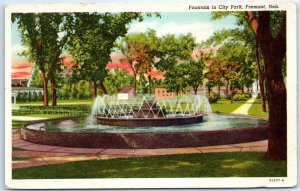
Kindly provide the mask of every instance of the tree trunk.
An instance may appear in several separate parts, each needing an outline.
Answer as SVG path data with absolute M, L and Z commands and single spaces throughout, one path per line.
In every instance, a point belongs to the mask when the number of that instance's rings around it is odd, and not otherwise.
M 138 74 L 134 73 L 133 84 L 134 90 L 133 94 L 135 98 L 137 94 L 136 90 L 136 86 L 137 80 L 136 81 L 137 75 Z
M 209 86 L 208 88 L 208 93 L 209 97 L 211 93 L 211 88 Z
M 107 96 L 107 91 L 103 83 L 103 80 L 99 80 L 99 84 L 100 88 L 105 96 L 106 94 Z
M 150 96 L 151 94 L 151 77 L 152 76 L 148 75 L 148 92 Z
M 193 86 L 194 94 L 195 95 L 197 95 L 197 92 L 198 86 Z
M 270 18 L 270 12 L 266 11 L 259 12 L 258 20 L 252 11 L 247 13 L 252 27 L 256 35 L 257 41 L 261 48 L 265 66 L 265 72 L 266 88 L 269 111 L 268 136 L 268 150 L 265 156 L 266 160 L 287 160 L 287 107 L 286 102 L 287 98 L 286 89 L 283 79 L 282 70 L 282 66 L 284 58 L 286 54 L 286 15 L 284 15 L 282 21 L 280 30 L 276 37 L 273 37 L 270 30 L 271 29 Z
M 233 101 L 234 95 L 234 88 L 230 88 L 230 99 L 232 104 L 234 100 Z
M 269 111 L 269 127 L 268 140 L 269 138 L 268 146 L 268 150 L 265 156 L 265 159 L 278 160 L 286 160 L 287 156 L 287 110 L 286 101 L 287 97 L 286 93 L 286 89 L 281 73 L 281 67 L 277 67 L 280 66 L 282 60 L 276 60 L 266 58 L 265 63 L 270 64 L 272 61 L 272 67 L 268 67 L 266 78 L 267 97 L 268 101 Z M 269 59 L 270 63 L 267 63 Z
M 47 80 L 45 72 L 42 72 L 43 88 L 43 106 L 48 106 L 48 78 Z
M 229 82 L 229 80 L 226 80 L 226 87 L 225 92 L 226 96 L 228 96 Z
M 261 107 L 263 112 L 266 112 L 265 94 L 264 79 L 265 81 L 264 75 L 261 68 L 259 56 L 259 48 L 257 42 L 256 45 L 256 57 L 258 72 L 258 78 L 260 90 L 261 100 Z
M 52 102 L 52 106 L 56 106 L 57 104 L 57 97 L 56 86 L 56 82 L 54 77 L 52 77 L 51 80 L 51 88 Z
M 220 94 L 221 90 L 220 91 L 221 86 L 220 88 L 220 83 L 218 83 L 218 98 L 220 98 Z
M 244 86 L 243 84 L 241 88 L 242 94 L 244 94 Z
M 92 81 L 92 96 L 94 100 L 97 96 L 97 86 L 95 81 Z

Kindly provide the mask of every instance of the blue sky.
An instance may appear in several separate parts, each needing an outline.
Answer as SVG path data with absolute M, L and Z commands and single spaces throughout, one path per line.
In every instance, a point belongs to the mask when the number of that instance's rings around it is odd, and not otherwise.
M 162 18 L 154 17 L 147 17 L 141 22 L 134 22 L 130 24 L 128 33 L 133 32 L 145 32 L 149 29 L 154 29 L 159 37 L 168 34 L 173 34 L 177 35 L 191 33 L 196 38 L 196 42 L 200 42 L 207 39 L 212 35 L 214 31 L 223 29 L 224 28 L 232 28 L 236 27 L 235 23 L 235 19 L 232 15 L 223 19 L 215 21 L 210 20 L 211 15 L 210 12 L 166 12 L 160 13 Z M 12 24 L 12 54 L 13 58 L 19 58 L 18 53 L 23 51 L 26 48 L 22 46 L 20 35 L 17 28 L 16 24 Z

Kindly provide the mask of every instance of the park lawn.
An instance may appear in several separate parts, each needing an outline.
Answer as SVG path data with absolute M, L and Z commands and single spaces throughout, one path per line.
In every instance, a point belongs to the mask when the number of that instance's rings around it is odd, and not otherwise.
M 264 113 L 263 111 L 262 113 L 261 106 L 261 99 L 256 99 L 254 103 L 252 105 L 248 111 L 248 115 L 251 115 L 260 117 L 264 118 L 268 118 L 269 116 L 268 112 Z M 266 104 L 267 106 L 267 101 Z
M 232 103 L 231 104 L 230 100 L 225 99 L 221 99 L 216 102 L 218 103 L 211 103 L 211 107 L 213 112 L 227 113 L 231 113 L 232 112 L 239 107 L 245 103 L 247 101 L 235 101 Z
M 24 116 L 33 117 L 48 118 L 57 118 L 68 117 L 72 117 L 68 115 L 58 114 L 27 114 L 13 113 L 12 116 Z
M 56 118 L 71 117 L 69 116 L 63 115 L 53 114 L 17 114 L 17 116 L 35 117 L 48 118 Z M 13 120 L 12 121 L 12 129 L 17 129 L 21 127 L 22 125 L 23 124 L 28 122 L 29 121 Z
M 240 152 L 236 153 L 215 153 L 197 154 L 175 155 L 136 158 L 120 159 L 100 160 L 73 162 L 62 164 L 37 167 L 33 167 L 21 169 L 14 169 L 12 173 L 13 179 L 56 179 L 79 178 L 164 178 L 187 177 L 287 177 L 287 163 L 284 161 L 266 161 L 262 160 L 264 153 L 262 152 Z
M 57 105 L 92 105 L 93 101 L 93 99 L 90 99 L 86 100 L 57 100 Z M 42 106 L 43 104 L 43 102 L 41 101 L 38 101 L 34 102 L 20 102 L 15 105 L 19 106 Z M 51 102 L 49 102 L 49 106 L 51 106 Z
M 22 124 L 26 123 L 26 121 L 12 120 L 12 129 L 17 129 L 21 127 L 22 125 Z

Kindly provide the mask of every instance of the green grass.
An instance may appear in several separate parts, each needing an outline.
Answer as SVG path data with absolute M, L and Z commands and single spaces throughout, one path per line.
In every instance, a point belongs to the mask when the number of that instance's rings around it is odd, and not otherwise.
M 55 118 L 66 117 L 70 117 L 69 115 L 55 114 L 22 114 L 16 113 L 15 115 L 14 112 L 12 116 L 23 116 L 34 117 L 49 118 Z
M 20 148 L 16 147 L 12 147 L 12 151 L 25 151 L 25 149 Z
M 216 102 L 218 103 L 212 103 L 211 106 L 213 112 L 230 113 L 232 112 L 239 107 L 245 103 L 247 101 L 235 101 L 232 103 L 231 104 L 230 100 L 221 99 Z
M 57 100 L 57 105 L 91 105 L 93 102 L 93 100 L 91 99 L 87 100 Z M 17 102 L 16 106 L 42 106 L 43 104 L 43 102 L 42 101 L 38 101 L 36 102 Z M 49 107 L 51 104 L 51 102 L 49 102 Z
M 25 121 L 13 120 L 12 121 L 12 129 L 16 129 L 20 128 L 22 124 L 27 123 Z
M 14 157 L 13 156 L 12 161 L 23 161 L 28 160 L 31 158 L 25 157 Z
M 198 154 L 176 155 L 149 157 L 137 158 L 121 159 L 101 160 L 74 162 L 64 164 L 18 169 L 13 170 L 12 175 L 13 179 L 55 179 L 78 178 L 150 178 L 195 177 L 282 177 L 287 176 L 286 162 L 282 161 L 263 161 L 263 152 L 244 152 L 242 153 L 216 153 Z
M 262 113 L 261 106 L 261 99 L 256 99 L 254 103 L 252 105 L 248 111 L 248 114 L 251 115 L 261 117 L 266 118 L 270 117 L 268 115 L 268 112 L 264 113 L 263 111 Z M 267 106 L 267 101 L 266 104 Z

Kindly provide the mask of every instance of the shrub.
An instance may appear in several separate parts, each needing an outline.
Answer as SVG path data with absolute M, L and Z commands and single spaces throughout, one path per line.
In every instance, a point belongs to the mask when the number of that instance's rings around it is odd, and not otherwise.
M 252 97 L 252 94 L 250 93 L 246 93 L 242 95 L 246 96 L 244 97 L 248 99 Z
M 38 95 L 34 90 L 32 98 L 33 101 L 38 101 Z
M 218 95 L 214 93 L 210 93 L 212 94 L 208 96 L 208 99 L 209 103 L 216 103 L 218 99 Z
M 236 94 L 233 96 L 233 100 L 236 101 L 242 101 L 242 97 L 241 94 Z
M 245 101 L 252 97 L 252 95 L 247 93 L 242 94 L 240 93 L 236 94 L 235 94 L 233 98 L 234 101 Z

